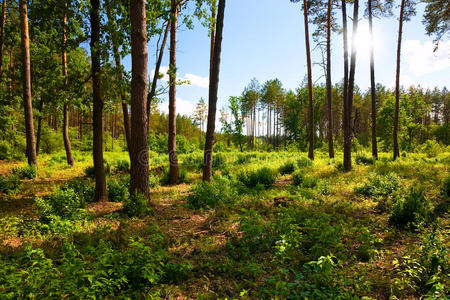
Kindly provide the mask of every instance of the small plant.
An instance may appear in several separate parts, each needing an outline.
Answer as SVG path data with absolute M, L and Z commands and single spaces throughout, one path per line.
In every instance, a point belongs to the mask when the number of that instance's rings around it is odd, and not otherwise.
M 63 189 L 57 188 L 52 194 L 47 196 L 43 198 L 35 197 L 35 202 L 41 214 L 40 221 L 47 224 L 51 222 L 55 216 L 68 220 L 74 220 L 79 218 L 84 210 L 83 209 L 85 202 L 74 190 L 69 188 Z
M 4 160 L 11 159 L 12 150 L 11 147 L 10 143 L 6 141 L 2 140 L 0 142 L 0 160 Z
M 450 198 L 450 175 L 447 175 L 443 180 L 442 182 L 441 193 L 444 197 L 449 198 Z
M 20 187 L 22 183 L 17 175 L 3 176 L 0 175 L 0 192 L 8 194 L 15 193 Z
M 404 197 L 400 197 L 394 204 L 391 214 L 389 218 L 389 223 L 401 229 L 415 229 L 419 227 L 427 222 L 431 212 L 429 200 L 426 198 L 423 190 L 410 189 L 410 190 Z
M 302 170 L 297 170 L 293 175 L 293 179 L 294 185 L 299 186 L 301 186 L 303 183 L 305 179 L 305 172 Z
M 179 168 L 178 180 L 178 184 L 181 183 L 188 183 L 188 174 L 187 170 L 183 168 Z M 164 168 L 162 178 L 161 176 L 160 183 L 165 185 L 169 184 L 170 169 L 168 168 Z
M 312 161 L 309 159 L 305 157 L 300 157 L 297 161 L 297 166 L 300 168 L 305 168 L 311 166 L 312 166 Z
M 193 187 L 192 192 L 188 197 L 189 206 L 195 209 L 206 208 L 214 208 L 220 203 L 225 203 L 230 204 L 234 199 L 235 195 L 233 191 L 230 187 L 230 181 L 224 178 L 220 178 L 218 179 L 214 179 L 212 183 L 204 182 L 198 184 Z
M 152 211 L 150 207 L 148 205 L 148 199 L 146 199 L 144 195 L 140 193 L 136 193 L 127 199 L 124 205 L 124 209 L 126 213 L 129 217 L 141 217 L 147 215 Z
M 291 174 L 296 170 L 296 166 L 295 162 L 291 161 L 288 161 L 279 168 L 279 171 L 281 175 Z
M 399 190 L 400 190 L 401 186 L 398 176 L 393 173 L 390 173 L 386 175 L 374 175 L 370 177 L 368 181 L 367 181 L 361 186 L 355 188 L 355 194 L 362 195 L 368 197 L 386 197 L 392 195 Z
M 87 177 L 93 179 L 95 178 L 95 167 L 93 166 L 87 166 L 84 171 L 86 176 Z M 105 163 L 104 166 L 106 175 L 110 175 L 111 171 L 111 167 L 109 163 Z
M 111 180 L 107 182 L 108 200 L 111 202 L 125 202 L 126 200 L 129 196 L 128 187 L 122 183 L 116 180 Z
M 24 167 L 18 167 L 13 169 L 12 172 L 12 173 L 16 175 L 21 179 L 32 179 L 36 178 L 36 176 L 37 170 L 35 165 L 28 165 Z
M 129 161 L 125 160 L 119 160 L 116 164 L 115 169 L 120 172 L 128 171 L 130 167 L 130 165 Z
M 213 155 L 212 163 L 212 167 L 215 169 L 220 169 L 226 166 L 227 161 L 226 160 L 226 156 L 222 153 L 218 153 Z
M 85 203 L 89 203 L 93 201 L 95 192 L 95 185 L 92 183 L 86 180 L 79 179 L 76 179 L 69 181 L 60 187 L 61 190 L 65 190 L 72 189 Z
M 356 156 L 355 160 L 356 164 L 361 165 L 359 164 L 369 165 L 373 165 L 375 162 L 375 158 L 365 153 L 358 153 Z
M 275 180 L 276 177 L 274 173 L 271 169 L 267 167 L 264 167 L 256 170 L 242 171 L 238 176 L 238 180 L 244 184 L 246 186 L 250 188 L 254 188 L 258 185 L 262 185 L 266 188 L 271 186 L 274 184 Z

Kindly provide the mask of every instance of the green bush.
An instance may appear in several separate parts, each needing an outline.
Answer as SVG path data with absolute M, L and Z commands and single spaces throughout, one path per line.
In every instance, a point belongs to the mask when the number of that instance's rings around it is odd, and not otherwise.
M 431 212 L 431 205 L 428 199 L 426 198 L 423 190 L 410 189 L 408 193 L 403 197 L 398 198 L 394 205 L 392 209 L 391 215 L 389 217 L 389 223 L 401 229 L 415 229 L 419 227 L 427 222 Z
M 368 197 L 386 197 L 392 195 L 396 192 L 401 189 L 400 181 L 397 175 L 393 173 L 390 173 L 386 175 L 373 175 L 361 186 L 355 188 L 355 193 L 358 195 L 362 195 Z
M 15 193 L 20 187 L 22 183 L 17 175 L 3 176 L 0 175 L 0 192 L 8 194 Z
M 91 182 L 85 180 L 79 179 L 76 179 L 69 181 L 61 186 L 60 188 L 61 190 L 65 190 L 72 189 L 85 203 L 89 203 L 93 201 L 94 200 L 95 192 L 95 185 Z
M 297 170 L 293 175 L 293 181 L 294 185 L 299 186 L 301 186 L 303 183 L 305 179 L 305 172 L 302 170 Z
M 309 159 L 305 157 L 300 157 L 297 161 L 297 166 L 300 168 L 305 168 L 311 166 L 312 166 L 312 161 Z
M 129 195 L 128 186 L 116 180 L 109 180 L 107 184 L 108 198 L 109 202 L 125 202 L 127 198 L 128 199 Z
M 84 171 L 87 178 L 95 179 L 95 170 L 94 166 L 87 166 Z M 105 163 L 104 166 L 106 175 L 110 175 L 111 171 L 111 167 L 109 163 Z
M 197 152 L 193 152 L 195 153 L 191 153 L 184 156 L 183 161 L 183 166 L 187 167 L 185 168 L 196 169 L 201 169 L 203 166 L 203 153 Z
M 275 173 L 269 167 L 265 167 L 255 170 L 250 170 L 242 171 L 238 176 L 238 180 L 246 186 L 250 188 L 254 188 L 260 185 L 264 186 L 266 188 L 272 186 L 274 183 L 276 178 Z
M 16 175 L 21 179 L 32 179 L 36 178 L 36 176 L 37 170 L 35 165 L 28 165 L 24 167 L 18 167 L 13 169 L 12 172 L 12 173 Z
M 279 169 L 280 174 L 282 175 L 291 174 L 296 170 L 296 166 L 295 162 L 291 161 L 287 161 L 289 162 L 284 163 Z
M 178 183 L 188 183 L 188 174 L 187 170 L 183 168 L 179 168 L 178 181 Z M 170 184 L 169 183 L 170 168 L 164 168 L 162 178 L 161 176 L 160 183 L 164 185 Z
M 376 161 L 375 158 L 365 153 L 357 153 L 355 160 L 358 165 L 362 164 L 367 165 L 373 165 L 375 162 Z
M 254 153 L 239 153 L 236 162 L 238 164 L 244 164 L 248 163 L 253 159 L 251 158 L 256 158 L 256 154 Z
M 124 209 L 126 213 L 129 217 L 141 217 L 147 215 L 152 211 L 148 204 L 148 199 L 145 198 L 143 194 L 137 193 L 127 199 L 124 204 Z
M 442 182 L 441 193 L 444 197 L 449 198 L 450 198 L 450 175 L 447 175 L 443 180 Z
M 0 160 L 6 160 L 11 159 L 12 150 L 11 147 L 10 143 L 6 142 L 8 141 L 0 140 Z
M 39 210 L 40 214 L 40 221 L 46 224 L 50 223 L 54 218 L 56 216 L 66 220 L 72 220 L 79 219 L 83 215 L 85 202 L 83 198 L 78 195 L 73 189 L 67 188 L 63 189 L 57 188 L 53 193 L 49 195 L 42 198 L 35 198 L 35 202 Z
M 192 192 L 187 199 L 190 207 L 195 209 L 206 208 L 215 208 L 219 204 L 231 204 L 236 196 L 232 188 L 229 180 L 224 178 L 218 178 L 220 179 L 215 179 L 210 183 L 206 182 L 202 182 L 196 185 L 192 188 Z
M 130 165 L 129 161 L 125 160 L 119 160 L 116 164 L 115 169 L 120 172 L 124 171 L 128 171 L 130 167 Z
M 149 184 L 150 188 L 154 188 L 158 186 L 159 184 L 159 180 L 158 176 L 155 175 L 151 173 L 150 175 L 149 173 Z
M 227 163 L 226 156 L 225 154 L 221 153 L 215 153 L 217 154 L 213 154 L 212 165 L 213 169 L 220 169 L 225 167 Z

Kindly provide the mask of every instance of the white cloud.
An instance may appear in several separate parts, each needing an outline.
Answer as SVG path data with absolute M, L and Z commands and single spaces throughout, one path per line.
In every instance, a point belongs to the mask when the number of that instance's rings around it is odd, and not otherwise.
M 404 49 L 403 56 L 411 72 L 416 76 L 421 76 L 430 73 L 450 68 L 450 41 L 441 42 L 437 51 L 433 53 L 434 45 L 430 40 L 424 43 L 418 40 L 406 40 L 404 44 Z
M 163 77 L 159 80 L 168 81 L 169 81 L 169 74 L 168 76 L 169 67 L 167 66 L 161 66 L 159 72 L 159 73 L 163 74 Z M 151 78 L 154 78 L 155 70 L 154 68 L 151 72 Z
M 187 116 L 191 116 L 194 112 L 195 108 L 195 104 L 189 101 L 180 98 L 176 98 L 176 108 L 177 114 L 179 114 Z M 159 110 L 163 113 L 167 114 L 169 110 L 168 105 L 169 105 L 168 101 L 162 102 L 164 103 L 159 104 Z
M 178 75 L 178 79 L 184 81 L 189 81 L 191 86 L 194 86 L 207 89 L 209 86 L 209 77 L 204 77 L 193 74 L 187 73 L 183 76 Z M 164 74 L 164 76 L 160 79 L 167 82 L 169 81 L 169 74 L 168 76 L 169 67 L 167 66 L 161 66 L 160 69 L 160 73 Z M 151 78 L 155 77 L 154 76 L 155 71 L 154 68 L 151 72 Z

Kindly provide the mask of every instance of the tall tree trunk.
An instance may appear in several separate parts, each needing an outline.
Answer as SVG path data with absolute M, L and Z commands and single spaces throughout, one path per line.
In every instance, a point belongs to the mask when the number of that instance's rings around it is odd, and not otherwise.
M 64 99 L 63 114 L 63 137 L 66 154 L 67 163 L 73 167 L 74 161 L 72 153 L 71 144 L 69 137 L 69 123 L 68 106 L 67 99 Z M 66 43 L 67 45 L 66 28 L 67 17 L 66 13 L 67 7 L 67 2 L 65 2 L 64 5 L 63 28 L 62 63 L 62 72 L 64 83 L 64 92 L 66 95 L 68 86 L 67 75 L 67 64 Z
M 44 102 L 42 98 L 41 97 L 39 104 L 38 112 L 39 112 L 38 120 L 38 124 L 36 140 L 36 155 L 38 155 L 40 150 L 40 145 L 42 126 L 42 116 L 43 104 Z
M 131 135 L 133 138 L 131 141 L 131 161 L 130 194 L 141 193 L 145 198 L 150 198 L 149 181 L 148 150 L 147 115 L 147 64 L 148 60 L 147 45 L 146 17 L 145 0 L 130 0 L 131 33 L 132 78 L 131 85 Z
M 90 43 L 92 66 L 93 103 L 93 156 L 96 184 L 94 201 L 107 201 L 108 199 L 106 188 L 106 178 L 103 157 L 103 126 L 102 122 L 103 100 L 101 96 L 100 77 L 101 66 L 100 65 L 100 40 L 99 36 L 100 32 L 99 5 L 100 6 L 99 0 L 91 0 L 91 6 L 90 18 L 91 28 L 91 39 Z
M 22 69 L 23 91 L 23 100 L 25 121 L 26 137 L 26 152 L 29 165 L 35 165 L 37 164 L 33 117 L 31 90 L 31 74 L 30 61 L 29 36 L 27 10 L 27 5 L 25 0 L 20 0 L 19 3 L 20 14 L 21 36 L 22 60 Z
M 351 123 L 351 119 L 353 103 L 354 85 L 355 78 L 356 56 L 356 44 L 355 44 L 358 25 L 359 0 L 354 0 L 353 7 L 354 5 L 353 20 L 352 45 L 351 58 L 349 76 L 349 80 L 347 96 L 347 133 L 346 140 L 344 137 L 344 167 L 345 171 L 349 171 L 352 169 L 351 154 L 351 144 L 352 140 Z
M 7 0 L 3 0 L 2 9 L 2 13 L 0 23 L 1 28 L 0 29 L 0 79 L 2 78 L 3 56 L 3 52 L 5 33 L 6 13 L 6 4 Z
M 172 12 L 170 34 L 170 60 L 169 85 L 169 113 L 168 118 L 169 124 L 168 142 L 169 164 L 169 184 L 177 184 L 179 179 L 178 159 L 176 149 L 176 79 L 177 81 L 176 72 L 176 63 L 177 29 L 177 25 L 178 9 L 177 0 L 171 0 L 171 6 Z
M 304 0 L 303 3 L 304 15 L 305 37 L 306 52 L 307 60 L 308 82 L 309 111 L 309 148 L 308 157 L 312 160 L 314 160 L 314 138 L 315 134 L 314 125 L 314 105 L 313 94 L 312 71 L 311 57 L 310 48 L 309 36 L 308 13 L 308 5 L 307 0 Z
M 403 23 L 405 0 L 401 0 L 401 7 L 399 20 L 398 39 L 397 47 L 396 74 L 395 98 L 395 110 L 394 117 L 393 140 L 393 159 L 395 160 L 399 155 L 398 135 L 399 121 L 399 112 L 400 90 L 400 73 L 401 51 L 402 33 Z
M 223 28 L 224 22 L 225 0 L 219 0 L 216 30 L 212 63 L 212 68 L 209 86 L 209 102 L 208 117 L 206 137 L 204 153 L 203 181 L 211 182 L 212 176 L 212 158 L 214 141 L 214 137 L 216 117 L 216 110 L 218 94 L 220 66 Z
M 372 121 L 372 156 L 376 159 L 378 159 L 377 139 L 376 132 L 376 120 L 377 116 L 376 99 L 376 89 L 374 59 L 373 32 L 372 9 L 372 0 L 368 0 L 368 7 L 369 29 L 371 38 L 370 57 L 370 67 L 371 89 L 371 93 L 372 115 L 371 113 Z
M 333 132 L 333 127 L 332 104 L 332 93 L 331 70 L 331 22 L 332 4 L 332 0 L 328 0 L 327 17 L 327 42 L 326 49 L 327 61 L 326 70 L 327 68 L 326 75 L 326 86 L 328 110 L 328 130 L 327 134 L 328 140 L 329 158 L 334 158 Z
M 344 146 L 344 169 L 351 169 L 351 142 L 349 142 L 350 136 L 350 120 L 348 104 L 348 77 L 349 73 L 348 68 L 348 32 L 347 23 L 346 4 L 346 0 L 342 0 L 342 9 L 343 31 L 343 37 L 344 59 L 344 75 L 343 98 L 343 124 Z M 345 166 L 346 162 L 347 165 L 350 160 L 350 166 Z

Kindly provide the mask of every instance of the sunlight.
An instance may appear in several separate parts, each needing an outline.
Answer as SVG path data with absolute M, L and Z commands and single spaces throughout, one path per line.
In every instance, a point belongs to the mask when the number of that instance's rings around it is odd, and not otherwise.
M 370 34 L 369 27 L 368 23 L 360 23 L 356 37 L 356 42 L 355 40 L 356 46 L 358 59 L 366 60 L 370 60 L 370 51 L 372 43 L 373 43 L 375 54 L 379 51 L 380 42 L 380 33 L 379 35 L 375 29 L 373 35 L 373 42 Z M 351 45 L 351 36 L 348 38 L 350 39 L 349 46 Z

